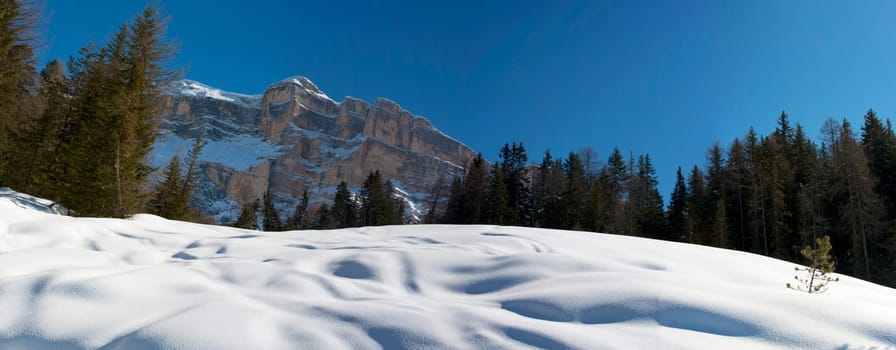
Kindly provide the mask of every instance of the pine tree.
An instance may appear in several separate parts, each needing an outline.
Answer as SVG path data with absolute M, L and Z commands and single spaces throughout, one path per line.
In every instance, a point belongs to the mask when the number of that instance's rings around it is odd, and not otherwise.
M 355 227 L 357 220 L 357 208 L 353 196 L 349 190 L 345 181 L 341 181 L 337 188 L 334 198 L 333 205 L 330 213 L 332 217 L 331 221 L 335 226 L 337 228 L 342 228 Z
M 264 231 L 281 231 L 283 228 L 282 222 L 280 216 L 273 203 L 271 197 L 270 192 L 266 192 L 263 197 L 263 222 L 262 227 Z
M 8 186 L 13 180 L 22 181 L 22 169 L 11 167 L 10 163 L 15 162 L 17 157 L 26 156 L 17 151 L 22 149 L 13 147 L 12 141 L 22 126 L 28 126 L 35 115 L 34 99 L 30 92 L 34 82 L 34 29 L 38 19 L 39 11 L 24 1 L 16 0 L 0 1 L 0 151 L 0 186 Z
M 849 239 L 851 251 L 844 255 L 851 258 L 850 270 L 857 277 L 874 281 L 882 261 L 875 252 L 875 245 L 881 245 L 888 238 L 880 234 L 884 232 L 882 220 L 883 207 L 873 188 L 873 179 L 866 158 L 853 134 L 850 123 L 844 120 L 837 133 L 839 137 L 832 146 L 831 169 L 832 189 L 840 200 L 837 205 L 840 216 L 840 230 L 850 234 Z
M 878 179 L 877 191 L 885 201 L 891 218 L 896 217 L 896 136 L 889 124 L 885 126 L 872 109 L 865 114 L 862 130 L 861 141 L 862 148 L 868 160 L 869 167 L 872 173 Z
M 361 199 L 361 222 L 362 226 L 370 226 L 395 225 L 403 223 L 403 206 L 401 202 L 394 197 L 394 187 L 390 180 L 384 180 L 380 172 L 378 170 L 369 174 L 362 187 L 360 195 Z
M 643 155 L 638 158 L 637 172 L 634 186 L 636 189 L 637 204 L 632 214 L 635 218 L 637 227 L 636 233 L 648 236 L 654 238 L 664 238 L 668 236 L 668 231 L 663 208 L 663 200 L 658 190 L 658 181 L 656 175 L 656 171 L 652 164 L 649 155 Z
M 22 191 L 40 196 L 52 198 L 53 194 L 53 182 L 50 175 L 54 169 L 59 157 L 53 153 L 63 132 L 68 103 L 67 80 L 62 64 L 55 60 L 48 63 L 46 67 L 41 71 L 36 99 L 40 100 L 42 107 L 38 117 L 28 124 L 19 126 L 19 132 L 10 135 L 12 144 L 17 146 L 7 151 L 16 154 L 11 158 L 9 177 L 10 185 L 14 186 Z
M 670 200 L 668 215 L 671 235 L 667 238 L 683 242 L 688 235 L 687 212 L 688 191 L 682 171 L 681 167 L 679 167 L 676 174 L 676 182 Z
M 314 221 L 313 228 L 316 229 L 330 229 L 334 228 L 331 221 L 332 215 L 330 214 L 331 208 L 328 204 L 322 204 L 317 210 Z
M 708 228 L 706 226 L 707 219 L 706 201 L 707 195 L 702 171 L 695 165 L 690 172 L 688 179 L 687 214 L 687 219 L 688 233 L 686 241 L 692 243 L 707 244 L 706 236 Z
M 247 203 L 242 206 L 241 213 L 237 220 L 233 226 L 239 228 L 254 230 L 259 230 L 258 219 L 258 211 L 260 207 L 259 199 L 257 199 L 250 203 Z
M 153 198 L 150 200 L 148 209 L 150 213 L 170 219 L 178 219 L 181 214 L 177 211 L 179 210 L 178 199 L 183 181 L 180 164 L 180 159 L 178 153 L 171 158 L 162 175 L 162 180 L 155 188 Z
M 795 275 L 794 279 L 800 284 L 794 285 L 787 283 L 787 288 L 789 288 L 810 293 L 821 293 L 827 290 L 827 285 L 831 282 L 838 281 L 839 278 L 827 275 L 834 272 L 835 266 L 829 253 L 831 249 L 830 237 L 826 235 L 822 238 L 818 238 L 814 250 L 810 245 L 805 246 L 801 252 L 804 258 L 808 259 L 811 264 L 807 267 L 796 267 L 794 271 L 806 273 L 808 276 L 801 278 Z
M 750 244 L 750 235 L 747 228 L 748 224 L 746 215 L 751 211 L 747 206 L 749 202 L 748 179 L 750 170 L 749 168 L 747 154 L 744 144 L 736 137 L 729 147 L 725 173 L 727 174 L 726 181 L 726 208 L 732 209 L 728 211 L 729 221 L 728 230 L 732 232 L 734 241 L 740 250 L 744 251 L 748 251 Z
M 309 225 L 307 217 L 307 213 L 309 202 L 308 194 L 307 190 L 305 190 L 291 217 L 289 219 L 286 224 L 286 230 L 292 230 L 307 229 Z
M 505 144 L 501 150 L 499 156 L 501 159 L 500 164 L 506 188 L 508 205 L 509 211 L 506 219 L 509 224 L 524 226 L 533 221 L 528 172 L 525 164 L 528 160 L 525 148 L 522 143 L 514 143 L 511 145 Z
M 588 193 L 584 168 L 579 157 L 576 153 L 570 152 L 566 160 L 563 165 L 564 181 L 564 185 L 562 206 L 565 216 L 561 227 L 570 229 L 579 230 L 582 228 L 581 218 L 584 213 L 585 205 Z
M 505 184 L 503 170 L 496 164 L 492 166 L 487 197 L 488 218 L 487 222 L 491 224 L 502 225 L 507 225 L 511 223 L 507 219 L 511 217 L 511 208 L 509 207 L 507 189 Z
M 449 188 L 449 198 L 446 206 L 444 215 L 441 221 L 448 224 L 462 224 L 466 220 L 466 216 L 464 212 L 467 200 L 465 199 L 464 184 L 461 178 L 455 176 Z
M 618 148 L 614 148 L 601 175 L 605 184 L 607 213 L 608 218 L 607 223 L 607 232 L 619 234 L 624 233 L 626 215 L 624 205 L 624 199 L 627 194 L 628 172 L 626 164 L 621 153 Z
M 467 219 L 463 222 L 473 224 L 479 224 L 483 223 L 484 207 L 488 181 L 488 174 L 487 163 L 480 153 L 471 162 L 466 172 L 463 183 L 463 195 L 465 199 L 463 212 Z
M 708 165 L 706 179 L 708 193 L 707 194 L 705 205 L 709 212 L 707 212 L 711 228 L 707 239 L 704 243 L 719 247 L 730 247 L 728 227 L 728 221 L 725 196 L 726 192 L 725 183 L 726 183 L 725 162 L 720 145 L 716 143 L 708 150 Z

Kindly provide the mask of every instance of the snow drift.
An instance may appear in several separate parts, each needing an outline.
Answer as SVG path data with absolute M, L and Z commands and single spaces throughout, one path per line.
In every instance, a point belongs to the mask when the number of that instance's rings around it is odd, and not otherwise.
M 793 276 L 793 264 L 742 252 L 613 235 L 494 226 L 410 226 L 267 233 L 170 221 L 149 215 L 137 215 L 128 220 L 67 217 L 55 214 L 48 202 L 6 190 L 0 194 L 0 349 L 493 349 L 688 349 L 741 348 L 866 349 L 896 346 L 896 291 L 844 276 L 824 294 L 809 295 L 784 288 Z

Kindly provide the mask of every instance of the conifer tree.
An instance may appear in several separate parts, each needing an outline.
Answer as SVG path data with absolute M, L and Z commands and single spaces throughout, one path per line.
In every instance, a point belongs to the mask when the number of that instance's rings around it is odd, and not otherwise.
M 707 238 L 706 237 L 708 229 L 707 224 L 707 207 L 706 209 L 707 196 L 703 173 L 695 164 L 690 173 L 688 179 L 688 194 L 687 201 L 688 237 L 687 242 L 694 243 L 707 244 Z
M 237 220 L 234 224 L 234 227 L 255 230 L 259 230 L 258 219 L 258 213 L 260 206 L 259 200 L 257 198 L 252 202 L 243 204 L 240 215 Z
M 479 224 L 483 223 L 483 217 L 486 194 L 488 182 L 488 174 L 487 163 L 480 153 L 471 162 L 466 172 L 463 183 L 463 195 L 465 199 L 463 212 L 467 219 L 464 223 Z
M 317 209 L 314 222 L 313 228 L 318 229 L 330 229 L 334 228 L 332 221 L 331 223 L 332 215 L 330 214 L 331 208 L 327 203 L 323 204 Z
M 289 219 L 286 224 L 286 229 L 291 230 L 308 229 L 308 224 L 307 213 L 309 201 L 308 194 L 307 190 L 305 190 L 291 217 Z
M 266 192 L 263 197 L 263 222 L 262 227 L 264 231 L 281 231 L 283 228 L 282 222 L 280 216 L 273 203 L 271 197 L 270 192 Z
M 33 115 L 37 115 L 30 90 L 34 83 L 34 57 L 33 48 L 35 39 L 34 31 L 38 18 L 39 11 L 25 2 L 18 0 L 0 1 L 0 151 L 0 186 L 9 185 L 12 180 L 21 180 L 22 173 L 20 168 L 11 168 L 10 163 L 14 162 L 16 157 L 25 156 L 16 151 L 20 148 L 14 148 L 12 142 L 16 133 L 22 131 L 20 127 L 29 125 Z
M 608 219 L 607 224 L 607 232 L 619 234 L 624 233 L 626 217 L 623 199 L 626 195 L 628 179 L 628 172 L 626 164 L 622 155 L 618 148 L 614 148 L 601 175 L 605 184 L 607 212 Z
M 666 238 L 668 235 L 667 227 L 663 207 L 663 200 L 658 190 L 658 181 L 656 175 L 656 171 L 651 162 L 650 156 L 646 154 L 638 157 L 637 172 L 634 178 L 635 182 L 632 186 L 637 189 L 634 191 L 637 203 L 632 214 L 635 218 L 637 228 L 635 233 L 654 238 Z
M 687 212 L 688 191 L 682 171 L 681 167 L 679 167 L 676 174 L 676 182 L 670 200 L 668 215 L 670 228 L 670 239 L 683 242 L 688 235 Z
M 834 272 L 835 264 L 831 259 L 830 253 L 831 248 L 830 237 L 826 235 L 822 238 L 817 238 L 814 250 L 811 246 L 806 245 L 801 252 L 802 256 L 807 259 L 810 263 L 808 267 L 796 267 L 794 271 L 807 273 L 806 277 L 795 276 L 794 279 L 799 283 L 795 285 L 787 283 L 787 288 L 789 288 L 810 293 L 821 293 L 827 290 L 827 285 L 831 282 L 838 281 L 839 278 L 827 275 Z
M 449 224 L 462 224 L 466 218 L 464 211 L 467 201 L 465 198 L 466 194 L 464 190 L 464 183 L 460 177 L 455 177 L 452 182 L 449 189 L 449 197 L 442 222 Z
M 149 204 L 149 211 L 153 214 L 170 219 L 178 219 L 181 213 L 178 212 L 179 206 L 178 201 L 183 181 L 180 164 L 180 159 L 178 153 L 171 158 L 162 175 L 162 180 L 155 188 L 154 195 Z
M 340 228 L 355 227 L 357 220 L 357 208 L 353 196 L 349 190 L 345 181 L 341 181 L 337 188 L 334 198 L 333 205 L 330 212 L 332 217 L 331 222 L 336 228 Z
M 509 208 L 508 199 L 507 188 L 505 184 L 503 170 L 499 165 L 495 164 L 492 167 L 488 192 L 487 197 L 488 218 L 487 222 L 491 224 L 502 225 L 507 225 L 511 223 L 507 219 L 511 216 L 511 208 Z
M 381 174 L 378 170 L 369 174 L 362 187 L 360 195 L 361 199 L 361 222 L 362 226 L 396 225 L 402 223 L 403 211 L 402 204 L 394 198 L 393 191 L 393 186 L 390 180 L 384 180 Z
M 865 115 L 862 129 L 861 142 L 862 148 L 868 160 L 870 171 L 876 177 L 878 184 L 875 189 L 885 201 L 891 219 L 896 217 L 896 136 L 889 124 L 885 125 L 873 110 L 869 110 Z
M 588 195 L 584 168 L 579 157 L 576 153 L 570 152 L 566 160 L 563 165 L 564 180 L 564 185 L 562 206 L 564 214 L 564 219 L 561 227 L 571 229 L 578 230 L 582 228 L 582 224 L 580 221 L 584 212 L 585 205 Z
M 748 180 L 750 171 L 746 149 L 744 145 L 739 138 L 735 138 L 729 147 L 725 173 L 727 175 L 725 181 L 726 197 L 726 207 L 731 209 L 728 213 L 729 218 L 728 223 L 729 232 L 732 232 L 732 238 L 739 250 L 748 251 L 750 244 L 750 235 L 748 232 L 748 223 L 747 216 L 750 211 L 747 207 L 749 201 Z

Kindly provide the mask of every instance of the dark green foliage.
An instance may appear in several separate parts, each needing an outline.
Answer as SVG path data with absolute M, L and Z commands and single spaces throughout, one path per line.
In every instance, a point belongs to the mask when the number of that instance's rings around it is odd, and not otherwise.
M 233 226 L 239 228 L 255 230 L 259 230 L 260 229 L 258 221 L 258 212 L 260 208 L 260 203 L 258 199 L 257 199 L 250 203 L 247 203 L 242 206 L 241 213 L 237 220 Z
M 150 213 L 170 219 L 183 221 L 198 220 L 199 215 L 190 205 L 193 190 L 196 186 L 199 157 L 204 142 L 200 136 L 194 143 L 187 158 L 187 167 L 186 171 L 181 171 L 181 162 L 179 154 L 173 157 L 164 171 L 161 182 L 155 186 L 146 209 Z
M 706 207 L 707 197 L 703 173 L 697 166 L 693 166 L 688 178 L 687 213 L 687 224 L 688 230 L 685 242 L 706 244 L 708 240 L 706 237 L 708 229 L 707 224 L 708 211 Z
M 149 6 L 129 24 L 121 26 L 105 47 L 87 46 L 69 62 L 70 79 L 65 79 L 60 63 L 52 63 L 44 71 L 38 91 L 39 99 L 45 107 L 42 113 L 33 112 L 31 119 L 20 119 L 15 130 L 9 127 L 8 120 L 0 116 L 0 133 L 11 137 L 0 137 L 0 142 L 13 141 L 29 146 L 25 152 L 5 152 L 1 167 L 11 171 L 0 171 L 0 182 L 6 182 L 58 201 L 79 215 L 124 217 L 144 208 L 152 195 L 145 190 L 147 177 L 152 170 L 144 162 L 154 142 L 157 123 L 160 88 L 170 77 L 162 62 L 171 55 L 170 47 L 163 40 L 165 22 L 155 7 Z M 0 18 L 9 13 L 7 6 L 20 4 L 14 0 L 0 3 Z M 0 108 L 0 114 L 5 114 L 13 109 Z M 185 186 L 180 191 L 188 194 L 191 186 Z M 4 44 L 0 43 L 0 57 L 4 54 Z M 0 90 L 17 92 L 23 90 L 11 88 Z M 30 99 L 19 96 L 23 101 Z
M 501 167 L 496 164 L 492 166 L 487 195 L 487 204 L 486 223 L 501 225 L 507 225 L 512 223 L 508 220 L 512 217 L 512 210 L 509 206 L 508 196 L 503 171 Z
M 346 182 L 342 180 L 337 188 L 330 213 L 332 217 L 330 221 L 337 228 L 344 228 L 356 226 L 358 209 L 354 197 L 348 189 Z
M 561 205 L 564 216 L 561 227 L 566 228 L 579 230 L 583 228 L 582 222 L 585 206 L 588 199 L 588 191 L 584 168 L 578 155 L 571 152 L 566 160 L 563 164 L 564 185 Z
M 403 223 L 403 207 L 401 201 L 394 196 L 394 191 L 391 181 L 384 179 L 378 170 L 369 174 L 363 185 L 360 195 L 361 208 L 360 209 L 360 221 L 362 226 L 398 225 Z
M 835 264 L 829 253 L 832 247 L 830 241 L 830 237 L 826 235 L 816 240 L 814 250 L 811 246 L 807 245 L 801 250 L 801 255 L 810 262 L 808 267 L 797 267 L 794 271 L 807 273 L 806 277 L 795 276 L 794 279 L 799 283 L 794 285 L 788 283 L 785 287 L 809 293 L 821 293 L 827 290 L 828 283 L 840 280 L 827 274 L 833 273 L 835 268 Z
M 330 229 L 334 228 L 331 220 L 332 218 L 331 211 L 331 207 L 327 204 L 322 204 L 318 209 L 315 216 L 314 223 L 312 226 L 315 229 Z
M 262 229 L 265 231 L 279 231 L 283 230 L 283 226 L 281 218 L 273 203 L 272 198 L 271 200 L 270 192 L 266 192 L 263 197 L 263 214 Z
M 684 241 L 687 236 L 688 231 L 687 218 L 688 191 L 682 171 L 681 167 L 679 167 L 676 174 L 676 182 L 670 200 L 668 215 L 670 234 L 670 240 Z
M 528 158 L 524 147 L 522 143 L 514 143 L 511 145 L 505 144 L 499 154 L 500 164 L 504 183 L 506 187 L 507 201 L 507 210 L 506 215 L 503 219 L 507 224 L 524 226 L 529 225 L 534 221 L 531 201 L 529 179 L 527 165 Z
M 177 203 L 183 181 L 183 177 L 181 173 L 179 154 L 175 154 L 169 162 L 164 171 L 162 181 L 156 186 L 153 197 L 150 201 L 147 209 L 150 213 L 167 218 L 172 219 L 183 214 L 177 212 L 179 208 Z
M 464 190 L 464 184 L 462 179 L 455 176 L 449 188 L 449 198 L 446 206 L 444 215 L 441 221 L 447 224 L 462 224 L 467 223 L 467 217 L 465 216 L 466 200 L 466 194 Z
M 33 49 L 34 43 L 33 32 L 39 10 L 28 6 L 24 1 L 14 0 L 0 1 L 0 151 L 0 186 L 19 185 L 23 180 L 23 169 L 11 163 L 28 162 L 27 150 L 13 146 L 18 133 L 26 131 L 22 129 L 30 126 L 39 107 L 35 105 L 36 99 L 29 93 L 34 84 L 34 56 Z
M 303 194 L 292 215 L 288 220 L 285 226 L 285 230 L 293 230 L 306 229 L 309 227 L 308 212 L 309 199 L 307 189 Z

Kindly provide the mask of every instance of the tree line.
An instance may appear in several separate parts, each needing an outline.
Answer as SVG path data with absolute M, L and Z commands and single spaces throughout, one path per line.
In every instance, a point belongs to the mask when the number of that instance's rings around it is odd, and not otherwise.
M 173 53 L 172 46 L 164 39 L 166 23 L 158 8 L 150 6 L 132 20 L 121 25 L 109 42 L 102 46 L 92 43 L 83 47 L 65 63 L 53 59 L 36 74 L 34 54 L 35 31 L 39 10 L 22 1 L 0 1 L 0 150 L 0 186 L 6 186 L 60 202 L 76 215 L 122 217 L 141 211 L 176 213 L 173 217 L 190 219 L 185 200 L 166 199 L 158 202 L 160 188 L 146 189 L 147 178 L 153 169 L 146 164 L 146 159 L 153 146 L 160 117 L 158 108 L 161 89 L 174 74 L 162 65 Z M 177 174 L 180 184 L 164 184 L 165 191 L 177 190 L 179 197 L 189 196 L 196 169 L 194 160 L 186 174 Z
M 588 148 L 557 158 L 546 150 L 539 165 L 529 165 L 523 143 L 505 144 L 499 152 L 498 162 L 489 165 L 480 154 L 467 165 L 464 175 L 453 179 L 448 187 L 436 184 L 430 211 L 426 217 L 427 223 L 513 225 L 601 232 L 645 237 L 735 249 L 798 262 L 803 247 L 826 235 L 831 236 L 831 252 L 841 272 L 886 285 L 896 285 L 896 138 L 889 120 L 883 121 L 872 109 L 865 114 L 860 131 L 846 121 L 827 120 L 821 131 L 821 144 L 813 142 L 800 124 L 792 125 L 787 114 L 782 112 L 771 135 L 761 135 L 751 128 L 743 138 L 736 138 L 724 147 L 717 142 L 707 150 L 706 165 L 677 170 L 675 186 L 666 207 L 657 187 L 657 176 L 649 155 L 625 155 L 616 147 L 604 162 L 598 163 L 595 150 Z
M 242 206 L 241 213 L 233 226 L 241 228 L 269 231 L 279 231 L 309 229 L 332 229 L 367 226 L 398 225 L 407 223 L 404 217 L 404 202 L 396 196 L 393 184 L 377 170 L 369 174 L 357 195 L 353 194 L 345 181 L 341 181 L 337 188 L 332 202 L 320 204 L 315 210 L 309 206 L 309 198 L 306 190 L 290 216 L 285 221 L 273 203 L 270 192 L 265 193 L 262 200 L 257 199 Z

